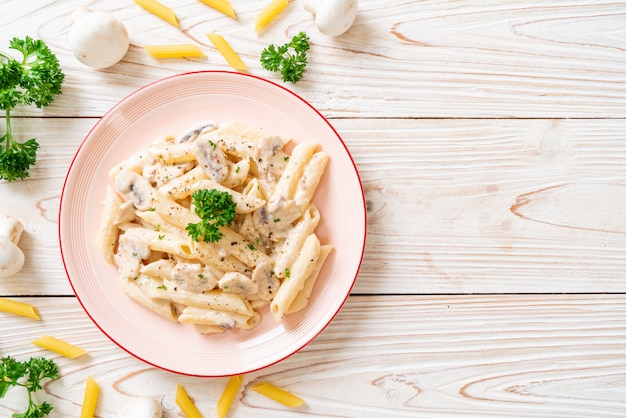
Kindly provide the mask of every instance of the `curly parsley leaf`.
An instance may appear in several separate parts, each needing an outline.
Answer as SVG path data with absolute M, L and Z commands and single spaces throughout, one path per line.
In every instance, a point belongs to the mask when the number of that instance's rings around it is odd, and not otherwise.
M 14 418 L 42 418 L 48 415 L 52 411 L 53 406 L 46 402 L 38 404 L 33 400 L 33 394 L 43 388 L 42 381 L 47 378 L 55 380 L 58 376 L 58 367 L 54 361 L 43 357 L 31 357 L 28 361 L 20 362 L 10 356 L 5 356 L 0 359 L 0 398 L 4 398 L 10 386 L 20 386 L 27 389 L 29 405 L 26 411 L 22 413 L 16 413 L 11 416 Z
M 281 46 L 270 45 L 262 51 L 260 59 L 262 67 L 269 71 L 281 73 L 283 81 L 287 82 L 296 83 L 302 78 L 307 62 L 307 52 L 310 48 L 309 39 L 306 33 L 301 32 L 296 35 L 288 42 Z
M 64 76 L 57 58 L 43 41 L 33 39 L 28 36 L 24 39 L 13 38 L 10 42 L 9 48 L 20 53 L 22 58 L 16 59 L 11 55 L 0 51 L 0 110 L 5 110 L 6 133 L 0 136 L 0 180 L 12 181 L 18 179 L 23 179 L 29 176 L 28 170 L 36 161 L 36 153 L 39 146 L 35 138 L 30 139 L 23 143 L 19 142 L 13 138 L 11 127 L 10 111 L 18 105 L 34 105 L 39 108 L 49 105 L 57 94 L 60 94 Z
M 193 241 L 218 242 L 223 236 L 219 229 L 220 226 L 230 226 L 233 222 L 236 215 L 236 204 L 229 193 L 215 189 L 200 189 L 192 194 L 192 202 L 195 212 L 202 220 L 198 223 L 189 223 L 186 228 Z

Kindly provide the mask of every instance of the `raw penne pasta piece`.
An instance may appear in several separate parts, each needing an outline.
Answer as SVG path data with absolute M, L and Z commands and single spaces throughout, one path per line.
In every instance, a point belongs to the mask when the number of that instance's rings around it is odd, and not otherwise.
M 144 48 L 149 54 L 158 59 L 171 58 L 181 58 L 204 57 L 206 56 L 202 50 L 198 46 L 191 44 L 171 44 L 167 45 L 145 45 Z
M 65 356 L 72 359 L 87 354 L 87 351 L 81 348 L 51 336 L 44 336 L 39 338 L 32 341 L 32 343 L 38 346 L 49 350 Z
M 136 4 L 142 7 L 148 11 L 159 17 L 176 27 L 179 27 L 178 19 L 174 12 L 168 7 L 155 0 L 134 0 Z
M 286 8 L 288 4 L 288 0 L 273 0 L 270 4 L 263 9 L 255 18 L 255 31 L 258 32 L 265 28 L 282 10 Z
M 35 306 L 29 304 L 8 299 L 4 298 L 0 298 L 0 311 L 2 311 L 26 317 L 37 320 L 41 320 L 38 311 Z
M 203 3 L 234 19 L 238 19 L 231 3 L 227 0 L 199 0 Z
M 211 33 L 206 35 L 209 39 L 222 55 L 226 60 L 229 65 L 233 68 L 238 71 L 249 71 L 247 66 L 224 38 L 221 34 Z
M 218 401 L 216 409 L 218 418 L 225 418 L 236 395 L 241 385 L 243 380 L 243 376 L 239 375 L 229 377 L 229 380 L 223 392 Z
M 251 389 L 280 403 L 286 406 L 294 408 L 303 405 L 305 401 L 289 392 L 266 382 L 260 382 L 251 386 Z
M 113 264 L 114 262 L 114 251 L 117 241 L 119 231 L 115 223 L 118 213 L 123 202 L 119 195 L 111 186 L 107 186 L 105 198 L 103 202 L 103 214 L 101 218 L 100 226 L 97 232 L 96 241 L 99 251 L 108 263 Z
M 175 399 L 176 403 L 187 418 L 203 418 L 201 414 L 193 402 L 189 397 L 182 385 L 178 384 Z
M 97 405 L 97 401 L 99 394 L 99 386 L 91 376 L 88 376 L 85 387 L 84 397 L 82 406 L 81 411 L 80 418 L 93 418 L 95 414 L 95 410 Z

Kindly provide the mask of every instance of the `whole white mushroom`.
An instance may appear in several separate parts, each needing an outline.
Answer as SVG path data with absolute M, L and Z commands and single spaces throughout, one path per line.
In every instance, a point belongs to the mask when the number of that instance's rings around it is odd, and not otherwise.
M 311 13 L 315 15 L 316 26 L 320 32 L 328 36 L 335 37 L 339 36 L 346 32 L 353 24 L 356 18 L 358 10 L 358 4 L 357 0 L 305 0 L 304 4 L 304 8 Z
M 17 245 L 23 231 L 23 224 L 19 221 L 11 217 L 4 215 L 0 215 L 0 279 L 14 275 L 23 267 L 24 261 L 24 255 L 22 251 Z
M 162 409 L 160 404 L 155 399 L 147 397 L 136 397 L 127 401 L 119 412 L 118 417 L 121 418 L 162 418 Z
M 108 68 L 121 60 L 127 52 L 129 47 L 129 37 L 127 29 L 122 22 L 109 13 L 100 11 L 94 11 L 85 7 L 81 7 L 72 14 L 72 25 L 68 37 L 70 47 L 75 58 L 85 65 L 98 69 Z

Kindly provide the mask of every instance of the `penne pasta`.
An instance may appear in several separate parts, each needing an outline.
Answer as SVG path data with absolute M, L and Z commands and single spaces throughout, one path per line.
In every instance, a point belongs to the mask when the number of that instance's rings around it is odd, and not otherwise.
M 249 330 L 261 322 L 261 310 L 269 305 L 270 314 L 279 322 L 285 314 L 302 309 L 307 305 L 320 271 L 332 247 L 320 243 L 315 231 L 320 219 L 319 211 L 311 201 L 328 161 L 328 155 L 315 143 L 301 143 L 289 154 L 283 148 L 292 139 L 238 122 L 201 122 L 177 134 L 168 134 L 109 170 L 109 177 L 115 185 L 108 187 L 96 243 L 106 260 L 112 260 L 118 269 L 119 289 L 133 302 L 167 319 L 191 327 L 201 334 L 219 333 L 232 329 Z
M 192 44 L 170 44 L 168 45 L 145 45 L 144 48 L 150 55 L 157 59 L 174 58 L 183 58 L 204 57 L 206 56 L 200 48 Z
M 294 395 L 289 392 L 266 382 L 260 382 L 251 386 L 251 389 L 280 403 L 286 406 L 294 408 L 302 405 L 306 402 L 304 400 Z
M 103 214 L 101 220 L 100 226 L 97 232 L 96 242 L 98 243 L 98 249 L 108 263 L 113 264 L 114 262 L 114 250 L 116 245 L 119 232 L 115 222 L 123 201 L 111 186 L 107 186 L 106 195 L 103 204 Z
M 212 43 L 218 50 L 226 60 L 229 65 L 233 68 L 238 71 L 249 71 L 247 66 L 224 38 L 223 36 L 215 33 L 211 33 L 206 35 Z
M 95 414 L 95 410 L 97 405 L 97 401 L 99 394 L 99 386 L 91 376 L 88 376 L 85 387 L 84 397 L 82 406 L 81 411 L 80 418 L 93 418 Z
M 57 353 L 69 358 L 73 359 L 83 355 L 87 354 L 87 351 L 81 348 L 51 336 L 44 336 L 39 338 L 32 341 L 32 343 L 40 347 Z
M 195 405 L 189 397 L 184 388 L 179 384 L 176 391 L 175 400 L 176 403 L 187 418 L 202 418 L 201 414 Z
M 231 3 L 227 0 L 199 0 L 203 3 L 234 19 L 237 19 L 237 17 Z
M 178 19 L 175 14 L 171 9 L 166 6 L 155 0 L 134 0 L 136 4 L 137 4 L 148 11 L 166 21 L 176 27 L 179 27 Z
M 304 288 L 304 283 L 313 271 L 320 253 L 320 244 L 318 239 L 315 234 L 311 234 L 306 239 L 296 261 L 293 264 L 286 272 L 286 276 L 278 290 L 274 298 L 270 304 L 270 311 L 276 321 L 280 322 L 288 311 L 297 294 Z
M 267 6 L 256 16 L 255 21 L 255 31 L 258 32 L 265 28 L 282 10 L 286 8 L 288 4 L 288 0 L 272 0 L 272 2 Z
M 225 418 L 236 395 L 241 385 L 243 380 L 243 376 L 239 375 L 229 377 L 229 380 L 225 388 L 218 401 L 216 409 L 218 418 Z
M 41 320 L 38 311 L 35 306 L 29 304 L 8 299 L 0 297 L 0 311 L 2 311 L 26 317 L 37 320 Z

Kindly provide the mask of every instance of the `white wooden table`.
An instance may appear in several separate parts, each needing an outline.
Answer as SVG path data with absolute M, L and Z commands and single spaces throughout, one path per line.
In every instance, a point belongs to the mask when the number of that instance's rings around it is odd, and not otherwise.
M 144 395 L 160 400 L 166 417 L 182 416 L 173 399 L 177 383 L 183 384 L 206 418 L 215 415 L 215 405 L 227 379 L 203 379 L 169 373 L 142 363 L 108 340 L 88 318 L 73 295 L 62 264 L 57 235 L 59 198 L 69 164 L 88 131 L 109 108 L 139 87 L 169 75 L 204 69 L 230 69 L 203 34 L 216 30 L 227 37 L 255 75 L 283 83 L 259 66 L 260 50 L 304 30 L 312 38 L 308 67 L 301 83 L 286 86 L 307 100 L 331 121 L 346 142 L 360 172 L 368 205 L 368 240 L 362 268 L 351 296 L 335 320 L 309 346 L 282 362 L 246 376 L 229 417 L 323 416 L 346 417 L 424 416 L 591 417 L 626 416 L 626 34 L 626 1 L 436 1 L 362 0 L 354 28 L 338 39 L 319 34 L 300 0 L 295 0 L 263 36 L 255 34 L 252 22 L 267 1 L 231 0 L 240 19 L 235 22 L 195 0 L 163 0 L 178 13 L 182 29 L 175 29 L 130 1 L 4 0 L 0 3 L 0 49 L 5 49 L 11 37 L 30 35 L 44 40 L 58 56 L 66 76 L 63 93 L 45 110 L 23 107 L 14 112 L 13 130 L 21 138 L 36 136 L 41 144 L 38 162 L 27 181 L 0 182 L 0 211 L 20 219 L 26 228 L 20 244 L 28 259 L 20 274 L 0 281 L 0 296 L 35 304 L 42 316 L 41 322 L 0 312 L 0 355 L 52 357 L 59 363 L 61 377 L 47 384 L 41 397 L 56 405 L 52 417 L 78 417 L 87 375 L 101 384 L 98 417 L 115 417 L 121 404 L 131 396 Z M 72 10 L 82 5 L 114 13 L 131 32 L 131 48 L 122 63 L 98 72 L 79 64 L 70 53 L 66 40 Z M 155 60 L 144 53 L 143 44 L 195 42 L 208 54 L 208 59 Z M 304 397 L 307 405 L 293 412 L 248 389 L 257 380 L 266 380 Z M 47 333 L 87 349 L 90 355 L 73 361 L 37 348 L 31 340 Z M 10 395 L 0 401 L 0 417 L 15 413 L 19 401 Z

